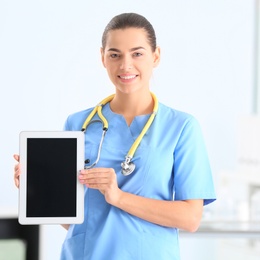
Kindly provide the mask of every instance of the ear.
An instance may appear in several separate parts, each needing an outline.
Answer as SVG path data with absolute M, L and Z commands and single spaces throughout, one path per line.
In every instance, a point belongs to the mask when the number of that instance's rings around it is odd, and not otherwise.
M 102 63 L 105 68 L 106 68 L 104 56 L 104 50 L 101 46 L 100 50 Z
M 157 46 L 155 50 L 153 56 L 154 54 L 154 65 L 153 66 L 154 68 L 157 67 L 160 61 L 160 53 L 161 51 L 159 46 Z

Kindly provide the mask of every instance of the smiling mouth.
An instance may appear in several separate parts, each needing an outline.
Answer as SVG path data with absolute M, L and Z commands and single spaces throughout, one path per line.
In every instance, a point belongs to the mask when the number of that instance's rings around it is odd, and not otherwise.
M 139 75 L 119 75 L 118 77 L 121 79 L 126 80 L 130 80 L 135 78 Z

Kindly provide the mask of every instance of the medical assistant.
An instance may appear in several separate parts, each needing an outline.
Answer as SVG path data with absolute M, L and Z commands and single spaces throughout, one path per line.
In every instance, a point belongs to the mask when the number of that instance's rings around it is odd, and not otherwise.
M 196 119 L 189 114 L 172 109 L 160 103 L 158 112 L 153 123 L 142 140 L 132 160 L 136 166 L 135 170 L 130 176 L 123 176 L 121 172 L 121 164 L 131 146 L 142 130 L 150 115 L 136 116 L 129 127 L 123 116 L 112 112 L 108 102 L 101 111 L 108 121 L 109 127 L 102 148 L 99 162 L 95 167 L 103 167 L 114 168 L 117 175 L 118 185 L 123 191 L 149 198 L 161 200 L 175 200 L 204 199 L 204 206 L 215 200 L 215 195 L 211 171 L 205 146 L 200 127 Z M 70 225 L 67 235 L 62 247 L 61 260 L 150 260 L 167 259 L 176 260 L 180 259 L 179 250 L 178 229 L 165 227 L 145 221 L 107 203 L 101 193 L 97 190 L 85 188 L 85 215 L 83 224 Z M 85 134 L 85 158 L 90 160 L 89 164 L 95 161 L 102 132 L 102 124 L 98 122 L 90 124 Z M 92 109 L 88 109 L 69 116 L 65 124 L 65 130 L 81 130 L 82 125 Z M 94 119 L 99 118 L 96 114 Z

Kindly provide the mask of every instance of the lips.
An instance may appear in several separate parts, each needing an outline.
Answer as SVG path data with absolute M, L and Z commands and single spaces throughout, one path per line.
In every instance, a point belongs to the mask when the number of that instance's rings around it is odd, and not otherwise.
M 128 81 L 131 81 L 137 77 L 139 75 L 133 74 L 125 74 L 117 76 L 123 81 L 126 82 Z

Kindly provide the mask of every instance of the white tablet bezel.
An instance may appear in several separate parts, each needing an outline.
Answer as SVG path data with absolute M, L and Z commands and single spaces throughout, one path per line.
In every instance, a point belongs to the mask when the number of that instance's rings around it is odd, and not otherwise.
M 21 170 L 19 190 L 19 209 L 18 220 L 20 224 L 33 224 L 78 224 L 84 222 L 84 186 L 79 182 L 78 177 L 79 171 L 84 168 L 84 133 L 81 131 L 22 131 L 19 136 L 20 154 L 20 164 Z M 75 138 L 77 141 L 77 172 L 75 172 L 75 178 L 77 178 L 76 185 L 77 185 L 76 190 L 77 191 L 76 198 L 76 216 L 70 217 L 27 217 L 26 212 L 27 204 L 26 206 L 27 182 L 27 139 L 29 138 Z

